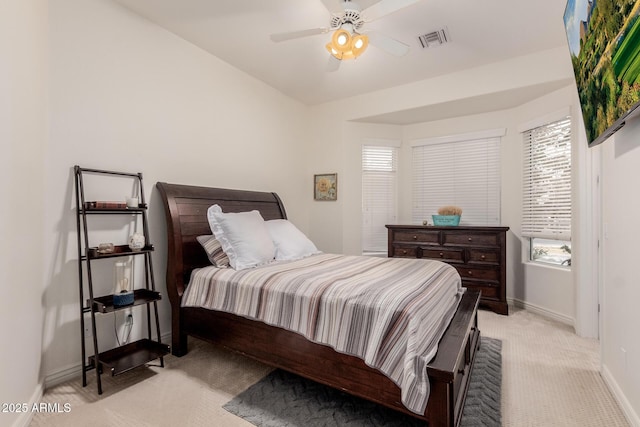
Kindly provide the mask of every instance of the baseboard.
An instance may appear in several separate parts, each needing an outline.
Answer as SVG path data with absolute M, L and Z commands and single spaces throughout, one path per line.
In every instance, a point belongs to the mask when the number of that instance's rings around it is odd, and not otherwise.
M 609 371 L 606 366 L 602 365 L 601 374 L 605 383 L 614 396 L 629 424 L 633 427 L 640 427 L 640 418 L 637 414 L 614 378 Z
M 22 412 L 13 424 L 13 427 L 28 427 L 30 424 L 34 415 L 34 411 L 28 410 L 30 411 Z M 42 400 L 44 392 L 44 388 L 42 383 L 38 383 L 28 403 L 30 409 L 35 405 L 39 404 Z
M 63 383 L 72 380 L 81 376 L 82 371 L 82 367 L 80 363 L 77 363 L 55 371 L 45 376 L 44 381 L 44 388 L 45 390 Z
M 567 325 L 575 329 L 575 319 L 560 313 L 555 312 L 551 310 L 517 299 L 508 299 L 508 303 L 516 307 L 521 308 L 546 318 L 554 320 Z

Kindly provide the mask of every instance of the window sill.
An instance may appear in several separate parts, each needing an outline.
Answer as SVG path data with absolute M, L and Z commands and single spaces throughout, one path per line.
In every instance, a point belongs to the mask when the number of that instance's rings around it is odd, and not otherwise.
M 542 262 L 530 261 L 530 260 L 524 262 L 525 266 L 531 266 L 549 269 L 565 272 L 571 273 L 571 266 L 564 266 L 547 263 Z

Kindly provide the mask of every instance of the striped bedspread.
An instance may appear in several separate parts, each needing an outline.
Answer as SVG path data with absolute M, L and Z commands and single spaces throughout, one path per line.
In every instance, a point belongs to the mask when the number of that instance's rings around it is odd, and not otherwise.
M 464 291 L 459 275 L 453 267 L 438 261 L 325 254 L 319 254 L 298 261 L 278 262 L 256 268 L 237 271 L 229 268 L 221 269 L 212 266 L 194 270 L 182 300 L 182 306 L 199 307 L 232 313 L 303 334 L 309 340 L 331 346 L 337 351 L 359 357 L 368 365 L 381 371 L 401 388 L 403 404 L 410 410 L 420 414 L 424 413 L 429 394 L 429 383 L 426 372 L 426 366 L 436 353 L 438 342 L 453 316 Z

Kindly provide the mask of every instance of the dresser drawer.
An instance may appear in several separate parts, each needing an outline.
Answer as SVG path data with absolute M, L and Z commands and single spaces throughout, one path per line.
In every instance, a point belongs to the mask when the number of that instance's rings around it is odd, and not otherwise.
M 463 263 L 464 261 L 464 254 L 462 249 L 456 249 L 434 248 L 430 248 L 426 249 L 422 249 L 422 258 L 426 258 L 440 260 L 444 262 Z M 419 257 L 420 250 L 417 251 Z
M 499 265 L 501 258 L 500 249 L 487 249 L 471 248 L 467 250 L 468 254 L 467 262 L 470 264 L 478 264 Z
M 497 269 L 489 269 L 477 268 L 467 265 L 454 265 L 460 275 L 463 279 L 467 278 L 469 279 L 488 280 L 492 280 L 498 282 L 500 279 L 500 271 Z
M 416 246 L 398 246 L 394 245 L 392 249 L 393 253 L 388 255 L 395 257 L 410 258 L 416 258 Z
M 392 257 L 401 257 L 438 260 L 445 262 L 458 263 L 464 263 L 464 249 L 456 249 L 434 248 L 425 245 L 425 247 L 418 245 L 393 245 L 393 249 Z
M 393 242 L 405 242 L 422 243 L 436 245 L 440 245 L 440 232 L 436 230 L 398 230 L 393 233 Z
M 457 245 L 480 246 L 489 246 L 498 247 L 500 246 L 499 237 L 496 233 L 473 233 L 467 232 L 445 231 L 443 234 L 443 244 L 448 245 Z

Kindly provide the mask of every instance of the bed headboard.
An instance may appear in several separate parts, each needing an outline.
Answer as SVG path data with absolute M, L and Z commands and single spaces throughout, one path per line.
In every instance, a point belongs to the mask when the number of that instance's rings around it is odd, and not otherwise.
M 191 186 L 158 182 L 156 185 L 162 197 L 165 209 L 168 244 L 167 275 L 167 293 L 172 305 L 177 308 L 180 304 L 180 300 L 193 269 L 205 266 L 210 264 L 205 252 L 195 238 L 200 235 L 212 234 L 207 218 L 207 211 L 210 205 L 216 204 L 220 205 L 224 212 L 238 212 L 254 210 L 258 210 L 265 220 L 276 219 L 286 219 L 285 209 L 280 199 L 276 193 Z

